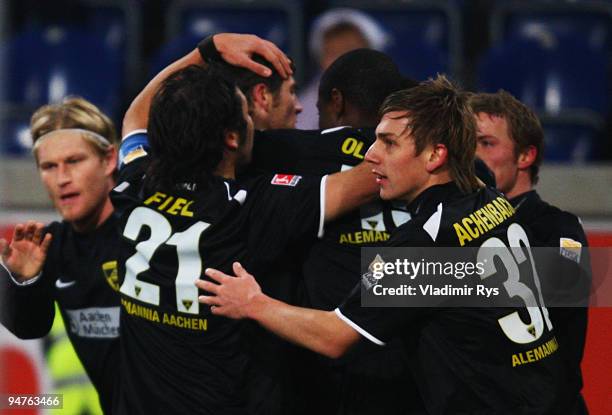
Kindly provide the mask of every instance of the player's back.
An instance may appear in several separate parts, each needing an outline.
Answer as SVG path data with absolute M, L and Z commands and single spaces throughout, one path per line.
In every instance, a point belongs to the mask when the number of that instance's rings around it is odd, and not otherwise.
M 115 412 L 128 414 L 143 413 L 244 413 L 242 393 L 240 382 L 247 362 L 242 352 L 238 323 L 211 314 L 209 308 L 197 302 L 198 290 L 194 285 L 194 278 L 203 274 L 204 266 L 229 271 L 233 260 L 243 260 L 246 252 L 241 211 L 244 200 L 232 183 L 213 176 L 205 183 L 186 183 L 169 190 L 146 189 L 139 175 L 135 174 L 120 183 L 113 193 L 113 202 L 120 215 L 124 244 L 119 274 L 124 276 L 120 289 L 122 309 L 121 320 L 121 391 Z
M 498 287 L 505 308 L 487 306 L 486 297 L 482 301 L 482 307 L 424 308 L 403 309 L 406 314 L 398 318 L 412 321 L 419 331 L 418 337 L 407 331 L 402 334 L 415 349 L 411 357 L 414 373 L 429 411 L 433 413 L 469 413 L 486 409 L 492 413 L 554 413 L 565 377 L 554 332 L 542 296 L 530 249 L 529 230 L 514 222 L 515 212 L 509 202 L 493 189 L 485 188 L 469 195 L 462 195 L 453 183 L 426 189 L 426 195 L 409 206 L 414 219 L 398 229 L 389 242 L 395 246 L 429 246 L 432 252 L 450 247 L 467 247 L 469 260 L 485 265 L 479 279 L 491 287 Z M 519 251 L 510 247 L 522 247 Z M 444 254 L 437 259 L 443 261 Z

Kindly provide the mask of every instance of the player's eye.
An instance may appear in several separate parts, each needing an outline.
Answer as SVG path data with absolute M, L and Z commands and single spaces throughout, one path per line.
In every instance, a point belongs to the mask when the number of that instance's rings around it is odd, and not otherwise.
M 49 171 L 57 166 L 56 164 L 48 163 L 43 163 L 38 167 L 43 171 Z
M 483 147 L 489 147 L 493 146 L 493 144 L 490 140 L 484 139 L 480 139 L 479 141 L 478 139 L 478 144 L 482 146 Z

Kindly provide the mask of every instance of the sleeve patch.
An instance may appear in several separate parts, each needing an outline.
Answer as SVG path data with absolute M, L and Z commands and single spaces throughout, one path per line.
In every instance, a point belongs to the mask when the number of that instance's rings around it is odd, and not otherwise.
M 560 240 L 560 255 L 570 260 L 574 261 L 578 263 L 580 262 L 581 255 L 582 243 L 578 241 L 574 240 L 570 238 L 565 238 L 561 237 Z
M 273 185 L 288 186 L 295 187 L 298 183 L 302 177 L 303 176 L 295 175 L 279 174 L 275 174 L 271 181 L 272 186 Z
M 138 147 L 134 149 L 124 156 L 123 160 L 123 164 L 128 164 L 136 159 L 147 155 L 147 153 L 143 146 L 138 146 Z

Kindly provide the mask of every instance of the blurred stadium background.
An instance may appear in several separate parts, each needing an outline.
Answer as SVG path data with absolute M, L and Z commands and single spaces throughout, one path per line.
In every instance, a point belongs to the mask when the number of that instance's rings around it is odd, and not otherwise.
M 545 200 L 582 217 L 592 246 L 612 246 L 612 1 L 410 0 L 327 1 L 285 0 L 0 0 L 0 236 L 10 237 L 14 223 L 29 219 L 48 221 L 57 219 L 39 182 L 30 150 L 29 118 L 36 107 L 71 94 L 84 96 L 114 118 L 117 126 L 131 98 L 156 71 L 193 48 L 199 39 L 219 31 L 254 33 L 273 41 L 291 55 L 297 68 L 296 79 L 303 85 L 317 69 L 306 44 L 313 18 L 331 7 L 352 7 L 368 12 L 383 27 L 390 39 L 386 48 L 407 75 L 420 80 L 444 71 L 468 89 L 493 92 L 502 87 L 538 111 L 544 124 L 547 146 L 539 190 Z M 585 396 L 592 414 L 612 414 L 611 309 L 591 309 L 585 361 Z M 0 328 L 0 393 L 51 391 L 53 383 L 44 359 L 44 342 L 19 342 Z

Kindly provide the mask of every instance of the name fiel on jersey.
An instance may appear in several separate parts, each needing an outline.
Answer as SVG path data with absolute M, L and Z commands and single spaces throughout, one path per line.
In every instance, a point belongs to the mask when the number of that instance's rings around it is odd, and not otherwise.
M 147 189 L 144 174 L 149 161 L 145 148 L 139 145 L 139 155 L 121 169 L 118 185 L 111 194 L 111 199 L 119 214 L 123 238 L 124 266 L 120 266 L 121 320 L 121 392 L 114 409 L 120 414 L 157 413 L 245 414 L 244 381 L 248 363 L 241 334 L 241 323 L 212 315 L 209 308 L 197 302 L 198 291 L 193 282 L 210 266 L 231 274 L 231 264 L 236 260 L 259 272 L 281 260 L 286 246 L 299 239 L 315 238 L 322 229 L 321 196 L 325 180 L 302 177 L 298 179 L 277 175 L 262 176 L 240 183 L 214 176 L 204 182 L 180 183 L 169 189 Z M 141 132 L 125 138 L 122 147 L 130 148 L 131 143 L 146 142 L 146 134 Z
M 395 230 L 389 241 L 389 246 L 420 247 L 478 247 L 499 241 L 508 249 L 504 259 L 489 258 L 498 265 L 491 278 L 500 278 L 501 290 L 518 305 L 511 308 L 361 308 L 361 295 L 358 289 L 335 311 L 339 316 L 372 342 L 382 345 L 397 336 L 403 338 L 409 350 L 410 364 L 429 413 L 529 413 L 548 414 L 559 413 L 558 402 L 566 379 L 548 312 L 535 283 L 530 260 L 517 264 L 508 246 L 530 245 L 526 229 L 514 222 L 515 211 L 511 204 L 492 188 L 486 188 L 465 196 L 453 182 L 431 187 L 420 194 L 408 207 L 413 219 Z M 531 300 L 535 301 L 536 307 L 527 307 Z M 518 274 L 509 272 L 511 268 L 519 269 Z

